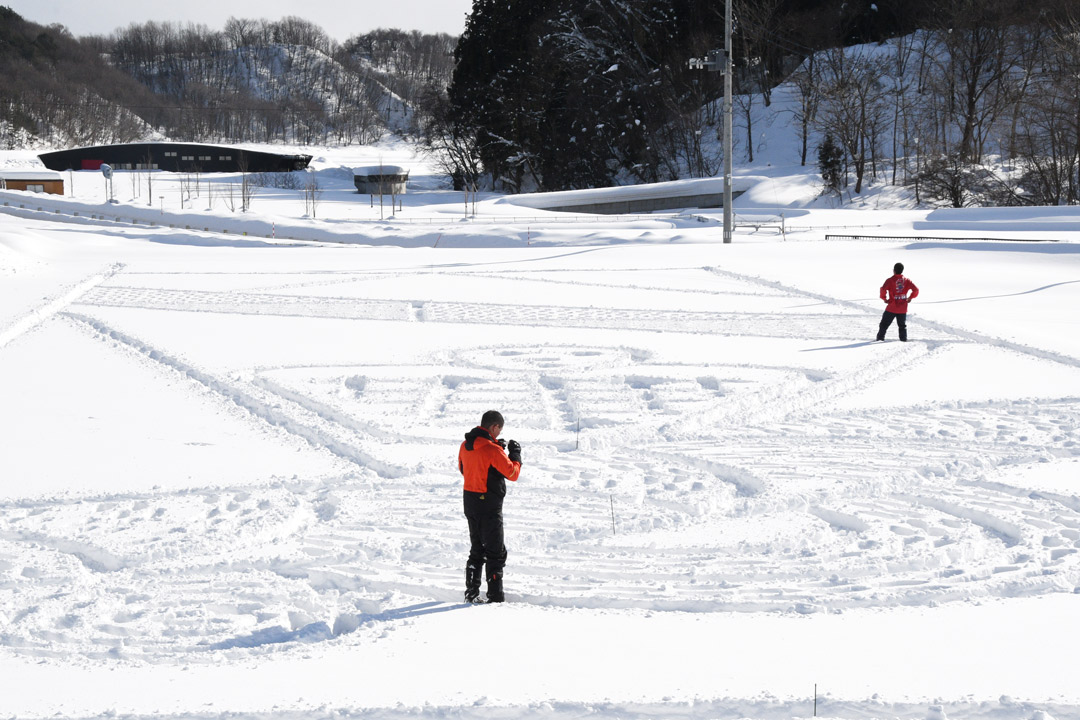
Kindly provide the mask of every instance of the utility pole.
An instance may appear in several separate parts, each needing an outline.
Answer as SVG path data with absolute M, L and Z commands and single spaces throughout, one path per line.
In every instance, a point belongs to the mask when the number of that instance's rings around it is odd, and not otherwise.
M 723 102 L 724 130 L 723 142 L 724 152 L 724 197 L 723 201 L 724 217 L 723 243 L 731 243 L 734 226 L 732 188 L 733 124 L 733 107 L 732 12 L 732 0 L 725 0 L 725 43 L 723 51 L 714 51 L 704 58 L 690 58 L 689 63 L 690 69 L 724 73 L 724 98 Z
M 732 0 L 726 0 L 725 9 L 724 108 L 724 220 L 723 241 L 726 245 L 732 242 L 733 225 L 732 172 L 733 137 L 733 102 L 732 94 L 733 88 L 732 73 L 733 69 L 732 54 Z

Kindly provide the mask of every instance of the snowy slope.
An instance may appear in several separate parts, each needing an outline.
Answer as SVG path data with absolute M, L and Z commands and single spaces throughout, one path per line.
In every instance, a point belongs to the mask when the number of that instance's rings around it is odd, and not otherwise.
M 810 717 L 816 683 L 819 715 L 829 717 L 1080 718 L 1075 656 L 1080 606 L 1080 345 L 1067 310 L 1080 299 L 1080 255 L 1068 207 L 1020 217 L 992 211 L 837 210 L 787 207 L 786 229 L 745 225 L 723 246 L 717 222 L 663 217 L 625 222 L 509 209 L 489 196 L 466 218 L 462 196 L 422 182 L 393 216 L 348 190 L 343 167 L 381 159 L 431 172 L 400 148 L 319 151 L 315 166 L 328 189 L 317 219 L 305 218 L 298 192 L 265 190 L 247 216 L 197 202 L 180 209 L 180 180 L 162 172 L 153 182 L 166 207 L 132 195 L 107 208 L 100 178 L 76 172 L 75 198 L 0 197 L 0 507 L 0 717 L 333 718 Z M 506 499 L 508 604 L 481 608 L 459 604 L 467 539 L 454 458 L 461 436 L 492 406 L 507 414 L 507 434 L 524 445 L 525 469 Z M 913 342 L 870 343 L 882 308 L 876 290 L 898 260 L 922 289 L 909 321 Z M 1003 233 L 1037 242 L 824 240 L 838 229 L 899 237 L 990 237 Z M 302 241 L 263 236 L 267 226 L 305 235 Z

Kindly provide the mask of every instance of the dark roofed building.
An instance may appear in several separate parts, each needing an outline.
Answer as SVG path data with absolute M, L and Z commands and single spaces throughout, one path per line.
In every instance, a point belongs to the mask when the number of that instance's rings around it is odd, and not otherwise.
M 98 170 L 104 163 L 116 170 L 131 170 L 152 169 L 176 172 L 288 172 L 307 168 L 312 155 L 290 155 L 205 144 L 160 142 L 162 143 L 136 143 L 88 147 L 44 153 L 38 156 L 50 170 Z

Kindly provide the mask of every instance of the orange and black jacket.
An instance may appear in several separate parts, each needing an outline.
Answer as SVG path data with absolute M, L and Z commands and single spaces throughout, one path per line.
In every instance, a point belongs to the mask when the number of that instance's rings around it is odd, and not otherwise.
M 506 494 L 505 480 L 516 481 L 520 473 L 521 463 L 509 459 L 504 449 L 494 441 L 486 430 L 477 426 L 467 434 L 459 450 L 459 468 L 464 478 L 464 491 L 483 495 L 490 494 L 500 498 Z

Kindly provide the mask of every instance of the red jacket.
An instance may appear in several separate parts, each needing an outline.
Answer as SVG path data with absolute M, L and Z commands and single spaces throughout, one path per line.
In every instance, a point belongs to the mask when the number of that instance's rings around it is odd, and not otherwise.
M 464 491 L 484 494 L 490 491 L 497 494 L 505 494 L 505 484 L 502 479 L 517 481 L 522 463 L 509 460 L 504 449 L 493 440 L 488 432 L 478 426 L 468 433 L 465 440 L 459 448 L 459 469 L 464 477 Z M 495 480 L 495 485 L 488 487 L 491 480 Z
M 909 301 L 918 296 L 919 290 L 913 282 L 901 274 L 896 274 L 886 279 L 880 290 L 880 298 L 888 301 L 886 311 L 897 314 L 907 314 Z

